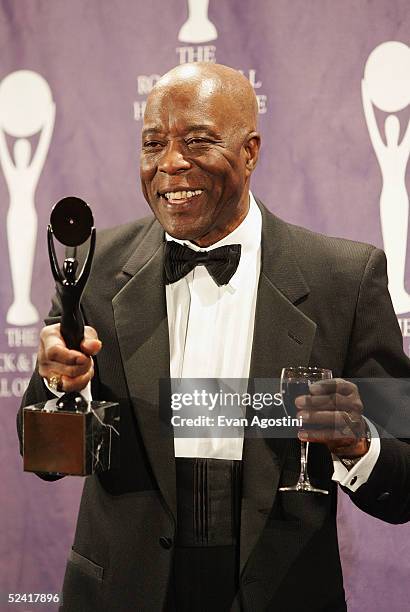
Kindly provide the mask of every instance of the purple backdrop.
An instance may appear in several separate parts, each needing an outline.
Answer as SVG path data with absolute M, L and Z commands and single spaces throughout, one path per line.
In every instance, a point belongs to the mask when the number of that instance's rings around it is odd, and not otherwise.
M 245 71 L 259 98 L 263 148 L 252 189 L 278 216 L 325 233 L 365 241 L 388 249 L 394 271 L 405 266 L 407 218 L 405 176 L 407 158 L 405 137 L 401 153 L 401 193 L 388 196 L 388 219 L 381 220 L 379 205 L 383 174 L 385 188 L 391 178 L 382 159 L 378 165 L 369 130 L 376 129 L 366 122 L 360 84 L 371 51 L 389 41 L 400 41 L 402 46 L 383 46 L 366 76 L 377 128 L 383 133 L 385 116 L 391 112 L 399 118 L 402 138 L 406 130 L 410 100 L 407 47 L 410 19 L 407 0 L 343 0 L 302 0 L 210 1 L 206 20 L 206 1 L 196 0 L 189 9 L 187 0 L 119 1 L 39 0 L 35 2 L 2 0 L 0 7 L 1 70 L 0 77 L 0 192 L 2 222 L 0 226 L 0 392 L 2 411 L 0 424 L 2 477 L 1 486 L 0 592 L 60 592 L 66 557 L 71 543 L 82 484 L 81 479 L 69 478 L 51 485 L 23 472 L 15 429 L 15 414 L 30 373 L 41 323 L 35 315 L 46 316 L 52 289 L 44 235 L 51 205 L 65 195 L 79 195 L 91 204 L 99 229 L 146 215 L 148 208 L 140 193 L 138 174 L 139 137 L 144 100 L 155 79 L 174 65 L 191 60 L 217 61 Z M 342 494 L 339 505 L 339 536 L 350 612 L 401 612 L 408 607 L 410 558 L 407 542 L 409 526 L 389 526 L 360 512 Z M 409 352 L 410 320 L 405 279 L 397 277 L 397 313 L 404 334 L 405 348 Z M 30 260 L 29 241 L 35 246 L 32 278 L 26 278 Z M 2 610 L 45 609 L 41 607 L 0 604 Z M 380 90 L 390 92 L 390 99 L 381 100 Z M 26 262 L 20 271 L 18 261 Z

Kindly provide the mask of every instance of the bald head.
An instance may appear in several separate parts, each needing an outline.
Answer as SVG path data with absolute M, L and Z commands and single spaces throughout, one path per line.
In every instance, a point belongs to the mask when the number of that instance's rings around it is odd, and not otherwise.
M 141 177 L 143 193 L 160 223 L 171 236 L 196 242 L 200 247 L 215 243 L 235 229 L 246 216 L 249 206 L 249 180 L 258 159 L 260 140 L 257 130 L 257 104 L 253 89 L 247 79 L 237 71 L 225 66 L 206 63 L 195 63 L 178 66 L 163 76 L 152 90 L 147 100 L 142 134 Z
M 257 130 L 258 105 L 254 91 L 248 79 L 236 70 L 225 65 L 208 63 L 189 63 L 175 67 L 164 75 L 155 85 L 147 101 L 147 105 L 158 96 L 170 95 L 175 88 L 188 87 L 198 92 L 200 98 L 213 96 L 217 94 L 226 100 L 229 105 L 231 116 L 225 118 L 232 120 L 234 127 L 243 126 L 250 130 Z

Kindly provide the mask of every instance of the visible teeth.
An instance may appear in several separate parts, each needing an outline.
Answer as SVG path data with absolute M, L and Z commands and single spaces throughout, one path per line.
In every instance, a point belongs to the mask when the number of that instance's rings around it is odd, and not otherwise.
M 167 200 L 174 200 L 187 199 L 191 198 L 195 195 L 200 195 L 203 191 L 199 189 L 200 190 L 190 191 L 165 192 L 164 196 Z

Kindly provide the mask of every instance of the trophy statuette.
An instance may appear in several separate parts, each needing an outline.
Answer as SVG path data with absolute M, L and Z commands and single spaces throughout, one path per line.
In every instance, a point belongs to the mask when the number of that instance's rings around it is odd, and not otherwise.
M 55 473 L 62 475 L 75 475 L 84 476 L 108 470 L 119 464 L 119 404 L 111 402 L 97 401 L 88 401 L 78 392 L 70 392 L 48 401 L 25 407 L 23 411 L 23 454 L 25 471 Z M 48 249 L 51 267 L 62 309 L 60 331 L 67 348 L 80 351 L 80 345 L 84 335 L 84 322 L 80 307 L 81 297 L 89 277 L 95 248 L 96 234 L 91 209 L 82 199 L 74 197 L 66 197 L 58 202 L 52 210 L 48 227 Z M 61 243 L 69 247 L 74 247 L 73 256 L 65 258 L 61 271 L 55 251 L 53 236 Z M 90 238 L 88 253 L 82 268 L 78 274 L 78 261 L 76 257 L 76 247 L 84 243 Z

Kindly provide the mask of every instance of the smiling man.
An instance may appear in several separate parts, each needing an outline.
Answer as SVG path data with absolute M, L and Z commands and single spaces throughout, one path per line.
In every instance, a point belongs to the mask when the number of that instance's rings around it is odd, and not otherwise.
M 210 246 L 233 231 L 245 219 L 249 206 L 249 186 L 250 176 L 257 162 L 260 143 L 260 137 L 257 131 L 257 104 L 253 90 L 248 80 L 236 71 L 225 66 L 204 64 L 178 67 L 162 78 L 148 98 L 142 135 L 141 176 L 143 193 L 158 220 L 167 232 L 175 238 L 188 239 L 203 247 Z
M 255 95 L 248 81 L 234 69 L 214 64 L 187 64 L 170 71 L 158 82 L 148 98 L 142 136 L 141 167 L 142 191 L 155 216 L 99 233 L 92 274 L 81 304 L 88 326 L 81 352 L 66 349 L 59 328 L 60 305 L 56 299 L 46 326 L 41 333 L 37 370 L 33 376 L 22 405 L 44 401 L 54 390 L 83 390 L 90 385 L 94 398 L 121 402 L 121 468 L 86 479 L 74 543 L 65 574 L 63 610 L 67 612 L 190 611 L 302 611 L 341 612 L 346 610 L 336 531 L 336 494 L 341 485 L 359 508 L 385 521 L 400 523 L 410 518 L 410 451 L 406 442 L 385 437 L 372 405 L 364 407 L 357 388 L 340 377 L 410 377 L 410 364 L 402 349 L 401 334 L 388 296 L 384 254 L 373 246 L 322 236 L 281 221 L 256 200 L 248 188 L 260 148 Z M 279 487 L 297 478 L 300 452 L 298 439 L 246 438 L 240 426 L 232 437 L 175 438 L 160 417 L 160 379 L 278 378 L 284 365 L 329 367 L 337 379 L 329 386 L 312 388 L 311 395 L 297 399 L 297 410 L 309 428 L 299 434 L 312 442 L 310 475 L 329 495 L 281 493 Z

